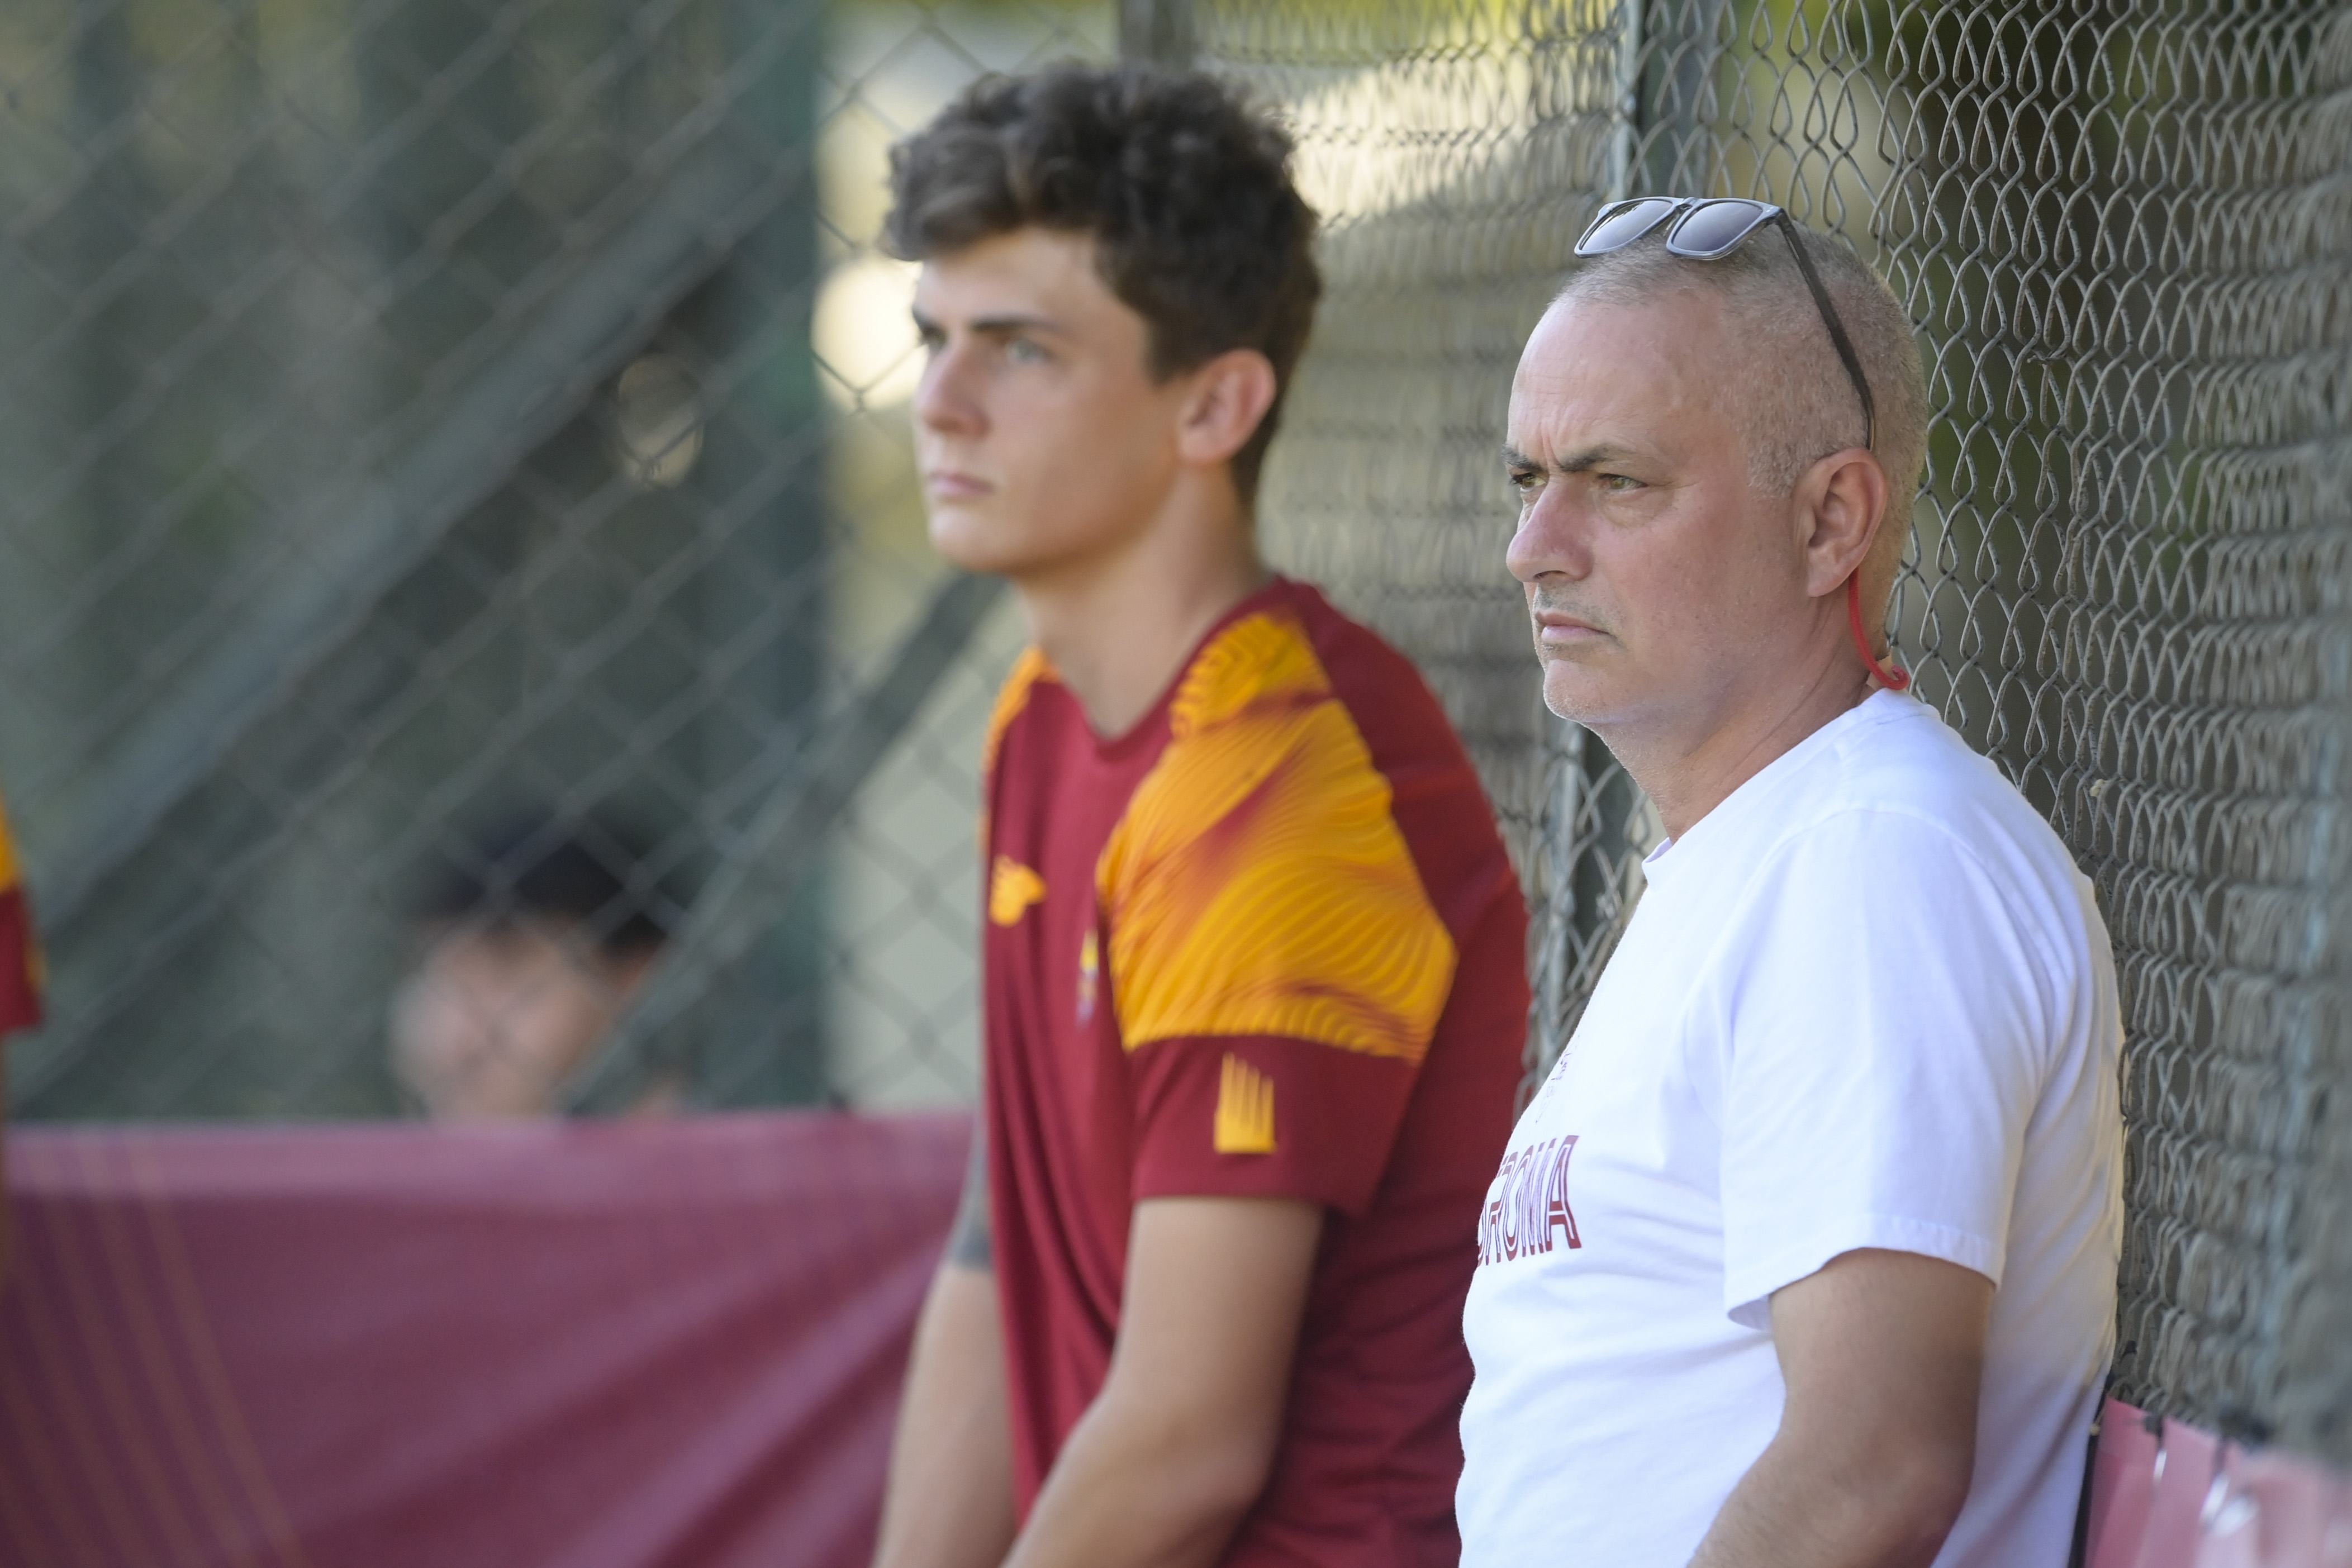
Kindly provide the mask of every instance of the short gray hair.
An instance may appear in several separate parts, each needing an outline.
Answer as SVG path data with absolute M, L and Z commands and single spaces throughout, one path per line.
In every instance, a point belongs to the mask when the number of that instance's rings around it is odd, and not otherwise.
M 1812 463 L 1832 452 L 1860 444 L 1865 429 L 1859 401 L 1784 238 L 1760 230 L 1724 258 L 1701 262 L 1668 254 L 1663 226 L 1633 245 L 1584 261 L 1563 286 L 1558 300 L 1633 307 L 1680 289 L 1706 290 L 1721 300 L 1744 349 L 1732 378 L 1734 412 L 1746 435 L 1751 482 L 1761 494 L 1786 495 Z M 1875 405 L 1875 453 L 1889 479 L 1889 500 L 1873 564 L 1892 560 L 1909 533 L 1914 501 L 1924 473 L 1928 415 L 1922 363 L 1912 323 L 1883 278 L 1840 242 L 1797 225 L 1796 231 L 1841 318 L 1871 387 Z

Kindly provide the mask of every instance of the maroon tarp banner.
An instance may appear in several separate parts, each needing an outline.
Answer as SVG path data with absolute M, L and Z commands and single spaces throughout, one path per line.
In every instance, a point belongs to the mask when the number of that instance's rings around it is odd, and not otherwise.
M 414 1128 L 10 1132 L 8 1158 L 19 1253 L 0 1305 L 0 1568 L 866 1568 L 911 1321 L 951 1217 L 969 1119 L 779 1115 L 493 1130 Z M 2109 1401 L 2088 1519 L 2088 1568 L 2344 1568 L 2352 1564 L 2352 1490 L 2342 1477 L 2286 1455 L 2246 1450 Z
M 864 1568 L 911 1323 L 951 1214 L 968 1135 L 966 1118 L 882 1120 L 810 1114 L 475 1131 L 406 1128 L 61 1132 L 13 1128 L 7 1153 L 19 1247 L 14 1277 L 0 1299 L 0 1563 L 15 1568 Z

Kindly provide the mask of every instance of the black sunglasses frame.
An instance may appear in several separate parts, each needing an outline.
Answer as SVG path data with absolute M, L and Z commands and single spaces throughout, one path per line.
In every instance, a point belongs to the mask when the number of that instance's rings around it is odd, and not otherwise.
M 1601 210 L 1577 242 L 1573 254 L 1582 258 L 1610 253 L 1635 243 L 1671 219 L 1664 244 L 1670 254 L 1688 259 L 1713 260 L 1728 254 L 1767 223 L 1776 225 L 1782 233 L 1861 403 L 1865 420 L 1865 448 L 1875 450 L 1875 402 L 1853 344 L 1832 303 L 1784 209 L 1773 204 L 1742 198 L 1675 198 L 1647 196 L 1615 202 Z M 1733 205 L 1750 210 L 1749 221 L 1727 242 L 1707 250 L 1682 245 L 1678 238 L 1693 218 L 1708 209 Z M 1613 221 L 1648 203 L 1661 204 L 1654 217 L 1604 245 L 1594 245 L 1594 236 Z

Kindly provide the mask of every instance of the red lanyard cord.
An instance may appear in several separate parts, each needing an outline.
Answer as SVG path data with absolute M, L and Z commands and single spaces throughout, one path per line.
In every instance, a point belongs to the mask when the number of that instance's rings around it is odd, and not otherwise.
M 1881 663 L 1873 652 L 1870 641 L 1865 634 L 1860 602 L 1859 569 L 1848 578 L 1846 585 L 1850 624 L 1854 644 L 1876 683 L 1892 691 L 1900 692 L 1907 689 L 1911 682 L 1911 672 L 1898 666 L 1891 668 Z

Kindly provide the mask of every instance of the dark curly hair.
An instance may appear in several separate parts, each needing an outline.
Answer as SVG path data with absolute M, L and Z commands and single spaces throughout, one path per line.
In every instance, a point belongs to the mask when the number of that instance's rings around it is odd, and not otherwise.
M 495 930 L 537 919 L 581 926 L 607 954 L 616 956 L 658 949 L 668 938 L 667 910 L 675 901 L 644 874 L 647 858 L 640 837 L 619 824 L 525 816 L 508 819 L 430 868 L 411 910 L 416 920 L 431 925 L 480 925 Z
M 1317 217 L 1291 182 L 1289 133 L 1208 76 L 1141 65 L 1104 68 L 1062 65 L 1024 78 L 985 78 L 891 153 L 892 210 L 885 242 L 900 259 L 919 260 L 950 254 L 994 236 L 1030 226 L 1091 235 L 1104 283 L 1149 326 L 1150 374 L 1164 380 L 1235 348 L 1256 349 L 1273 363 L 1276 401 L 1232 466 L 1238 490 L 1250 502 L 1289 379 L 1307 340 L 1322 282 L 1311 251 Z

